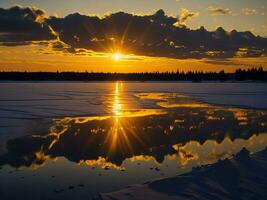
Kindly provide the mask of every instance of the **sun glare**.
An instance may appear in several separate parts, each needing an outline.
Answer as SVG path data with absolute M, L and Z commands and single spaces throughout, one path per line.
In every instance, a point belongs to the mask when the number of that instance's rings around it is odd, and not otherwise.
M 114 60 L 119 61 L 121 58 L 121 54 L 119 53 L 115 53 L 114 55 L 113 53 L 113 58 Z

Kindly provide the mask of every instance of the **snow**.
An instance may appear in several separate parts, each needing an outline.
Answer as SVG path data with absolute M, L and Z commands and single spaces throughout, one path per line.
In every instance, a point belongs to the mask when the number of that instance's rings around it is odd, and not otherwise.
M 221 161 L 211 165 L 199 167 L 191 172 L 177 176 L 164 179 L 156 180 L 140 185 L 133 185 L 119 191 L 98 195 L 94 200 L 114 200 L 112 199 L 121 200 L 141 200 L 152 199 L 154 200 L 193 199 L 266 199 L 267 195 L 267 147 L 266 149 L 251 156 L 246 149 L 242 149 L 234 158 Z

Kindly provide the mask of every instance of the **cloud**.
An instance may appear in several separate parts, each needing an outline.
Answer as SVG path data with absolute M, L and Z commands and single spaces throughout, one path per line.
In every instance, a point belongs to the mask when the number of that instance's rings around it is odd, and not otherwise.
M 206 9 L 212 13 L 212 15 L 231 15 L 232 13 L 232 11 L 228 8 L 218 7 L 210 6 Z
M 0 8 L 0 42 L 19 42 L 37 40 L 43 40 L 52 39 L 56 37 L 51 28 L 45 21 L 46 20 L 46 16 L 44 11 L 40 9 L 33 7 L 23 8 L 19 6 L 15 6 L 7 9 Z
M 214 59 L 210 60 L 204 60 L 203 62 L 208 64 L 217 65 L 229 65 L 231 66 L 236 65 L 243 66 L 243 64 L 233 61 L 225 59 Z
M 199 16 L 201 14 L 198 12 L 191 12 L 187 9 L 186 8 L 183 8 L 182 7 L 181 12 L 178 22 L 176 23 L 179 27 L 179 25 L 183 26 L 187 24 L 186 23 L 187 21 L 191 21 L 194 18 Z
M 243 8 L 242 10 L 242 14 L 243 13 L 246 15 L 254 15 L 258 14 L 258 11 L 256 9 L 250 8 Z
M 61 18 L 53 16 L 47 17 L 43 11 L 36 8 L 23 8 L 18 7 L 7 9 L 0 9 L 0 22 L 4 22 L 0 29 L 0 42 L 8 44 L 21 43 L 33 40 L 37 40 L 44 41 L 51 40 L 55 41 L 52 46 L 54 50 L 67 52 L 75 54 L 91 54 L 91 52 L 110 53 L 119 51 L 126 54 L 161 57 L 178 58 L 215 58 L 249 57 L 266 56 L 267 52 L 267 39 L 253 35 L 250 31 L 240 32 L 234 30 L 230 32 L 225 31 L 221 26 L 214 31 L 209 31 L 202 27 L 196 30 L 192 30 L 186 27 L 185 23 L 190 20 L 199 15 L 199 13 L 191 12 L 186 9 L 182 10 L 181 14 L 178 18 L 166 15 L 163 10 L 159 10 L 153 14 L 149 15 L 136 15 L 123 12 L 119 12 L 106 15 L 103 17 L 82 15 L 78 13 L 71 14 L 65 17 Z M 3 41 L 3 36 L 6 37 Z

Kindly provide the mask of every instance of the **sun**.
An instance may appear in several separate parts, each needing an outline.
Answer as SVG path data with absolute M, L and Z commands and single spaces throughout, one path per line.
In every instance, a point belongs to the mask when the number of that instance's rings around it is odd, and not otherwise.
M 122 57 L 120 53 L 115 53 L 113 54 L 113 58 L 115 61 L 119 61 L 121 58 Z

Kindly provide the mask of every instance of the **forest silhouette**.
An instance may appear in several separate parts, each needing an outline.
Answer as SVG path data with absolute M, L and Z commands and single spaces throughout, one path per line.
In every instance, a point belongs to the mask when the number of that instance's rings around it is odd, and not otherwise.
M 191 81 L 195 82 L 206 81 L 243 81 L 247 80 L 258 81 L 267 81 L 267 72 L 261 67 L 257 68 L 243 69 L 238 69 L 232 73 L 227 73 L 223 70 L 219 72 L 188 71 L 188 72 L 179 71 L 173 72 L 152 72 L 130 73 L 122 73 L 90 72 L 31 72 L 0 72 L 0 80 L 5 81 L 11 80 L 16 81 L 119 81 L 182 81 Z

